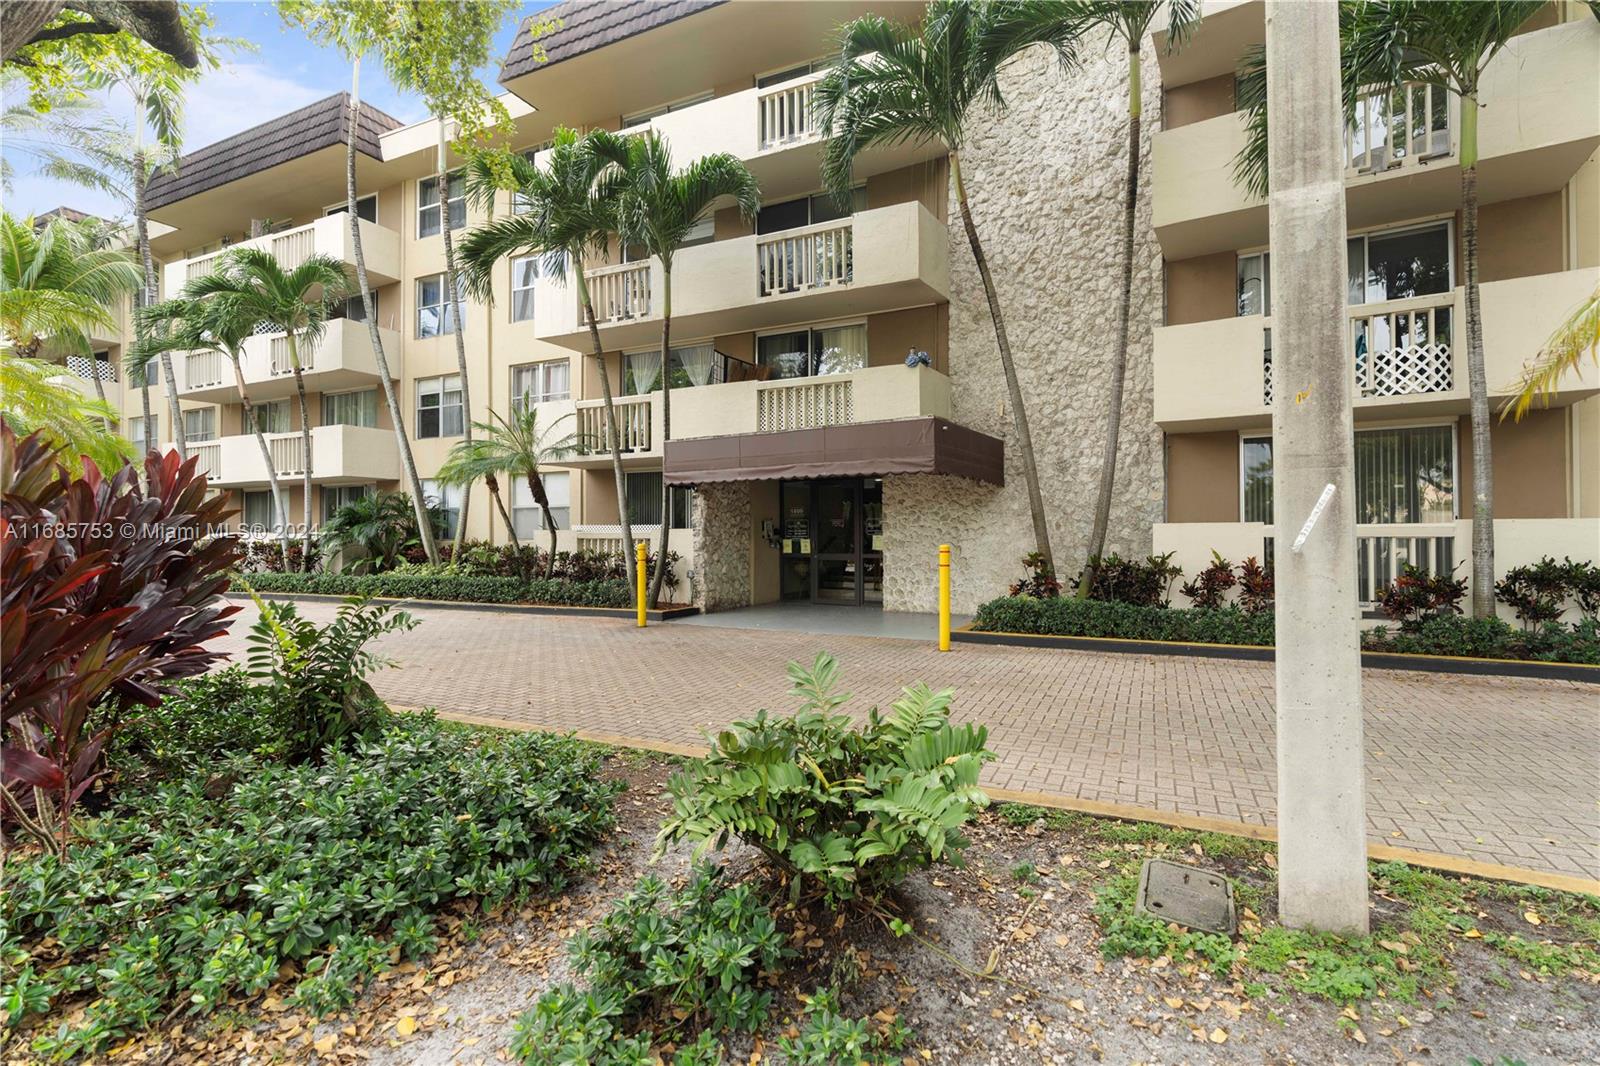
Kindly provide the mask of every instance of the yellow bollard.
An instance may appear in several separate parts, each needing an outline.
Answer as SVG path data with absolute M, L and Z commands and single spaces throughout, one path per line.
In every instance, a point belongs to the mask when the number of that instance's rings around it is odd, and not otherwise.
M 643 541 L 636 544 L 636 595 L 637 627 L 646 627 L 647 623 L 646 589 L 647 585 L 647 546 Z
M 939 614 L 938 651 L 947 652 L 951 647 L 950 631 L 951 615 L 951 546 L 943 543 L 939 548 Z

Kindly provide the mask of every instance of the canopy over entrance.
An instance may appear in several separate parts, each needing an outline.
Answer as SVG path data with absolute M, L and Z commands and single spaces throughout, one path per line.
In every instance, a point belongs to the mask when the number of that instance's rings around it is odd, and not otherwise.
M 667 441 L 663 463 L 665 482 L 678 485 L 782 479 L 874 477 L 897 474 L 930 473 L 963 477 L 1003 486 L 1004 482 L 1003 441 L 940 418 L 922 417 L 779 432 L 745 434 Z

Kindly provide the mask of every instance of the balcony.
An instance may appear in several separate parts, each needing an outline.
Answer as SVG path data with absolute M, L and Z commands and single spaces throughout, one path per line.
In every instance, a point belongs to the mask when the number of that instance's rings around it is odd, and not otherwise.
M 1448 294 L 1349 306 L 1348 350 L 1352 372 L 1352 399 L 1359 416 L 1461 413 L 1467 409 L 1468 385 L 1465 352 L 1464 289 L 1457 288 Z M 1154 338 L 1155 412 L 1156 422 L 1168 431 L 1195 431 L 1267 424 L 1273 395 L 1270 319 L 1248 316 L 1156 329 Z M 1487 283 L 1481 286 L 1486 372 L 1491 398 L 1509 395 L 1526 362 L 1535 356 L 1547 338 L 1600 282 L 1600 269 L 1589 268 Z M 1553 403 L 1568 404 L 1600 392 L 1600 379 L 1571 372 L 1560 381 Z
M 366 324 L 348 319 L 330 321 L 326 332 L 315 345 L 302 344 L 301 363 L 307 391 L 319 393 L 359 388 L 379 383 L 380 374 Z M 292 396 L 296 391 L 285 333 L 259 335 L 246 341 L 240 368 L 253 401 L 266 401 Z M 235 403 L 238 399 L 233 370 L 228 359 L 217 351 L 190 352 L 179 361 L 176 374 L 182 398 L 212 403 Z M 380 328 L 379 333 L 394 381 L 403 375 L 403 347 L 396 332 Z
M 346 214 L 342 213 L 323 217 L 304 225 L 238 243 L 220 251 L 170 263 L 165 266 L 163 293 L 176 295 L 187 282 L 213 272 L 223 252 L 242 247 L 258 248 L 270 252 L 286 270 L 299 265 L 313 254 L 328 255 L 347 265 L 353 279 L 355 265 L 354 246 Z M 376 287 L 401 280 L 400 238 L 395 231 L 363 219 L 359 221 L 364 255 L 370 284 Z
M 846 219 L 769 234 L 748 236 L 682 249 L 674 268 L 673 327 L 678 336 L 710 336 L 945 301 L 949 294 L 948 231 L 920 203 L 906 202 L 855 214 Z M 606 350 L 644 346 L 659 342 L 661 270 L 658 260 L 588 269 L 585 274 Z M 584 352 L 591 346 L 574 285 L 563 286 L 559 279 L 540 279 L 534 331 L 542 339 Z
M 400 476 L 400 464 L 391 429 L 336 425 L 311 428 L 313 482 L 317 484 L 359 483 L 397 480 Z M 267 468 L 254 434 L 241 434 L 191 446 L 190 452 L 199 458 L 198 467 L 209 475 L 216 486 L 260 489 L 269 483 Z M 299 479 L 305 471 L 303 439 L 299 431 L 265 435 L 274 468 L 281 479 Z
M 1600 24 L 1586 18 L 1517 36 L 1487 68 L 1481 91 L 1479 189 L 1484 204 L 1561 190 L 1600 144 Z M 1456 210 L 1460 197 L 1458 100 L 1415 85 L 1394 99 L 1373 96 L 1362 102 L 1346 135 L 1348 224 L 1352 229 Z M 1152 145 L 1152 222 L 1166 258 L 1177 259 L 1264 244 L 1268 240 L 1266 202 L 1247 195 L 1233 180 L 1233 159 L 1246 140 L 1242 114 L 1234 113 L 1156 133 Z

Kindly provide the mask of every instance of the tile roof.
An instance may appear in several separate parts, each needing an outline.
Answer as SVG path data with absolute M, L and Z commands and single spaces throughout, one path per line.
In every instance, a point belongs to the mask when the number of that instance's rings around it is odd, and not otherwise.
M 345 145 L 348 122 L 349 93 L 341 92 L 182 156 L 176 172 L 158 174 L 151 180 L 147 192 L 148 208 L 156 209 L 332 145 Z M 404 124 L 363 101 L 357 131 L 357 149 L 375 159 L 381 159 L 379 135 Z
M 499 80 L 503 83 L 539 68 L 606 46 L 718 5 L 727 0 L 567 0 L 524 19 L 502 66 Z M 530 28 L 535 21 L 552 21 L 558 18 L 563 22 L 561 28 L 540 38 L 549 59 L 543 64 L 535 63 Z

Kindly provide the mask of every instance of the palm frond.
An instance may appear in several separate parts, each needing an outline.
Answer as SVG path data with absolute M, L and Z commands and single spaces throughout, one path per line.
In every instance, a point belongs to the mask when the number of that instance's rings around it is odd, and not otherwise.
M 1563 323 L 1524 370 L 1522 377 L 1513 387 L 1517 393 L 1501 407 L 1501 421 L 1509 416 L 1519 421 L 1536 400 L 1542 398 L 1546 406 L 1557 390 L 1560 380 L 1569 372 L 1580 373 L 1584 354 L 1600 368 L 1600 288 L 1597 288 Z

